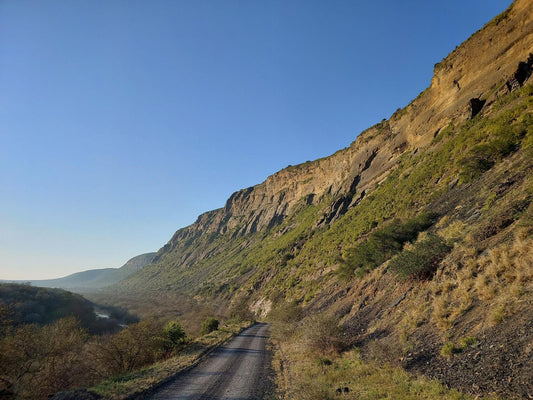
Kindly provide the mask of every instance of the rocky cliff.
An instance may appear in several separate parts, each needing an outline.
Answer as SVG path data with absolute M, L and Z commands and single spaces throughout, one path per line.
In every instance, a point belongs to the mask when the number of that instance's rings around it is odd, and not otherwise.
M 433 78 L 429 87 L 407 106 L 393 114 L 389 120 L 385 120 L 360 134 L 350 146 L 328 157 L 295 166 L 290 166 L 268 177 L 263 183 L 234 193 L 228 200 L 225 207 L 201 215 L 193 225 L 179 230 L 159 252 L 156 261 L 166 253 L 171 252 L 203 234 L 243 236 L 279 225 L 300 203 L 317 204 L 328 198 L 332 201 L 319 224 L 329 224 L 355 205 L 388 175 L 396 167 L 399 157 L 406 152 L 415 152 L 427 146 L 437 134 L 452 121 L 468 119 L 509 91 L 524 84 L 531 74 L 533 43 L 533 2 L 526 0 L 518 0 L 503 14 L 494 19 L 435 66 Z

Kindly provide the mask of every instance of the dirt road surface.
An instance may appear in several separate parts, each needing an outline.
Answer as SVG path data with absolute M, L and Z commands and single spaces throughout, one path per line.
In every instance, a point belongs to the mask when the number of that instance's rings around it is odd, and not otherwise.
M 267 324 L 257 324 L 245 330 L 225 345 L 215 350 L 202 362 L 192 369 L 180 374 L 172 381 L 166 384 L 149 398 L 155 400 L 256 400 L 268 398 L 267 392 L 271 390 L 268 377 L 268 355 L 265 346 L 269 333 Z

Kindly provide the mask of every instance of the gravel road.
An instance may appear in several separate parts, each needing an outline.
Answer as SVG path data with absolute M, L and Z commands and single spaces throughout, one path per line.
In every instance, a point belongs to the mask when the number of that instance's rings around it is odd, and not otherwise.
M 265 348 L 266 340 L 269 334 L 268 325 L 260 323 L 245 330 L 225 345 L 215 350 L 202 362 L 192 369 L 178 375 L 175 380 L 171 381 L 150 397 L 150 399 L 159 400 L 229 400 L 265 399 L 270 388 L 268 376 L 268 354 Z

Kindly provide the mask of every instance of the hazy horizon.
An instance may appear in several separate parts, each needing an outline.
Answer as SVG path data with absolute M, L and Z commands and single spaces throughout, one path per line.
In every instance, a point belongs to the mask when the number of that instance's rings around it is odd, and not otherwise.
M 200 213 L 221 207 L 233 192 L 259 183 L 282 168 L 329 155 L 353 142 L 357 134 L 403 107 L 430 85 L 433 65 L 512 3 L 508 0 L 475 0 L 466 3 L 456 0 L 447 3 L 378 1 L 368 5 L 349 1 L 327 2 L 301 0 L 292 2 L 171 2 L 118 1 L 113 3 L 4 1 L 0 5 L 0 183 L 4 191 L 0 205 L 0 280 L 54 279 L 87 269 L 118 268 L 134 256 L 161 248 L 176 230 L 192 223 Z

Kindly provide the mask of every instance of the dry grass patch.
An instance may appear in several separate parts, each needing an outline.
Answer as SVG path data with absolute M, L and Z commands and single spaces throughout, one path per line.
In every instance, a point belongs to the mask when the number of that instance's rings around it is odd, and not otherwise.
M 519 304 L 529 298 L 533 292 L 533 240 L 525 229 L 517 232 L 513 241 L 507 244 L 502 244 L 478 256 L 473 247 L 457 246 L 451 256 L 444 261 L 441 268 L 430 285 L 432 296 L 431 302 L 432 308 L 431 319 L 443 331 L 450 329 L 458 319 L 468 311 L 476 301 L 487 302 L 488 306 L 484 308 L 486 320 L 492 325 L 500 322 L 520 308 Z
M 436 380 L 429 379 L 409 374 L 400 368 L 363 361 L 357 349 L 351 350 L 331 359 L 328 365 L 320 365 L 314 361 L 312 355 L 303 355 L 292 350 L 289 343 L 278 343 L 278 348 L 284 349 L 276 351 L 275 357 L 278 365 L 276 372 L 284 377 L 279 381 L 285 383 L 278 397 L 283 400 L 331 400 L 341 398 L 345 399 L 370 400 L 384 399 L 407 400 L 429 399 L 456 400 L 469 400 L 479 398 L 448 388 Z M 279 365 L 283 365 L 283 370 L 279 369 Z M 496 399 L 494 396 L 486 399 Z

